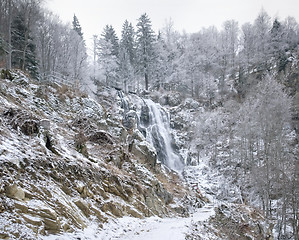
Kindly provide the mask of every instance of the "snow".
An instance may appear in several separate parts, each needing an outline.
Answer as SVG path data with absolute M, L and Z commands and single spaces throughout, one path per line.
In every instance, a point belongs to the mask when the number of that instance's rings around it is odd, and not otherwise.
M 93 240 L 99 239 L 104 240 L 117 240 L 115 239 L 127 240 L 181 240 L 185 239 L 185 235 L 192 223 L 192 222 L 205 221 L 215 214 L 213 206 L 208 204 L 196 212 L 191 216 L 187 218 L 160 218 L 156 216 L 144 219 L 140 219 L 129 217 L 125 217 L 118 219 L 111 220 L 103 226 L 101 231 L 95 222 L 91 224 L 83 231 L 79 231 L 75 233 L 68 233 L 61 235 L 54 235 L 43 237 L 44 240 L 72 239 Z

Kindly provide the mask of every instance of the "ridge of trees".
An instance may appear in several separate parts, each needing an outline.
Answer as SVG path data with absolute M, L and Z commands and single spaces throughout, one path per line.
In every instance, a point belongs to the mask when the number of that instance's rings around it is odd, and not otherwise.
M 221 30 L 214 27 L 204 28 L 194 34 L 180 34 L 173 29 L 173 22 L 168 22 L 162 31 L 156 34 L 153 30 L 149 16 L 144 13 L 137 21 L 136 28 L 126 20 L 123 25 L 121 37 L 119 41 L 111 24 L 104 29 L 105 37 L 101 35 L 100 40 L 94 43 L 97 50 L 94 54 L 98 59 L 96 69 L 101 69 L 95 77 L 100 82 L 128 91 L 138 92 L 144 89 L 147 90 L 162 89 L 179 91 L 194 97 L 214 98 L 216 92 L 224 94 L 228 86 L 228 80 L 233 80 L 232 84 L 239 96 L 243 97 L 249 86 L 255 84 L 251 77 L 254 72 L 257 79 L 261 79 L 275 68 L 279 72 L 285 71 L 288 62 L 292 61 L 292 53 L 298 49 L 299 41 L 299 26 L 294 18 L 289 17 L 282 21 L 276 18 L 272 21 L 268 14 L 262 9 L 253 23 L 246 23 L 239 27 L 238 22 L 231 20 L 225 21 Z M 110 54 L 102 54 L 108 49 L 104 46 L 103 38 L 107 42 L 109 38 L 113 47 Z M 110 82 L 104 76 L 113 75 Z M 115 33 L 109 37 L 107 30 Z M 113 54 L 115 59 L 107 59 Z M 115 49 L 119 49 L 115 55 Z

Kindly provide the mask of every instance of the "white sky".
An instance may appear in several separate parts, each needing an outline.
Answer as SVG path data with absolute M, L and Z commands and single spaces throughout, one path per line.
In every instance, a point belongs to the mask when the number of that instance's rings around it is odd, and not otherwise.
M 59 16 L 65 22 L 71 22 L 75 13 L 78 18 L 87 42 L 91 41 L 93 35 L 100 35 L 107 24 L 112 25 L 120 37 L 121 28 L 123 23 L 126 19 L 135 26 L 139 17 L 146 12 L 151 19 L 153 28 L 156 32 L 165 26 L 165 22 L 171 18 L 174 23 L 174 28 L 180 32 L 184 30 L 188 33 L 197 32 L 202 28 L 214 25 L 220 29 L 224 21 L 233 19 L 239 22 L 239 26 L 246 22 L 253 22 L 262 8 L 273 18 L 278 16 L 281 21 L 288 16 L 295 17 L 299 23 L 299 0 L 46 0 L 46 7 Z

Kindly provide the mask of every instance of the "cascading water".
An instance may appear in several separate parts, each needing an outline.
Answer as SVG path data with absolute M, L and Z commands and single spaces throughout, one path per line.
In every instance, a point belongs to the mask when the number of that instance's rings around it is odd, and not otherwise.
M 170 122 L 168 114 L 164 108 L 159 104 L 155 103 L 149 99 L 144 99 L 139 97 L 135 95 L 129 96 L 124 96 L 122 92 L 118 92 L 118 96 L 120 97 L 121 101 L 121 108 L 124 109 L 124 117 L 123 121 L 128 128 L 134 126 L 130 123 L 130 119 L 138 117 L 137 122 L 137 126 L 138 128 L 146 138 L 147 141 L 156 149 L 158 162 L 159 161 L 171 169 L 181 173 L 183 169 L 184 164 L 179 154 L 174 151 L 173 144 L 173 139 L 170 132 Z M 130 106 L 129 102 L 134 102 L 135 106 Z
M 170 133 L 169 117 L 166 111 L 158 104 L 149 99 L 144 99 L 144 104 L 141 111 L 140 118 L 140 126 L 146 130 L 146 137 L 147 141 L 151 143 L 157 151 L 157 155 L 158 159 L 161 163 L 178 172 L 181 172 L 184 166 L 180 156 L 175 152 L 172 146 L 173 139 Z

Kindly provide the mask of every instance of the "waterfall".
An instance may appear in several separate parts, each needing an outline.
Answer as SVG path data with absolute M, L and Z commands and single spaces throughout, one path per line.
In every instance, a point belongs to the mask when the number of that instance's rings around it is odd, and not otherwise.
M 144 104 L 141 109 L 140 120 L 140 126 L 146 130 L 146 137 L 147 141 L 153 145 L 157 152 L 158 161 L 172 169 L 178 172 L 181 172 L 184 166 L 183 162 L 179 154 L 174 151 L 173 144 L 173 139 L 170 132 L 170 122 L 168 114 L 159 104 L 155 103 L 149 99 L 144 99 Z
M 140 131 L 145 137 L 147 142 L 149 142 L 155 149 L 157 153 L 157 160 L 171 169 L 181 173 L 183 169 L 184 165 L 183 161 L 180 155 L 173 149 L 174 141 L 171 134 L 170 127 L 170 121 L 169 116 L 167 112 L 161 105 L 156 103 L 149 99 L 145 99 L 141 98 L 136 95 L 129 95 L 125 96 L 120 90 L 117 95 L 120 97 L 121 102 L 120 107 L 124 110 L 123 123 L 126 127 L 130 128 L 134 126 L 132 119 L 137 118 L 137 126 Z

